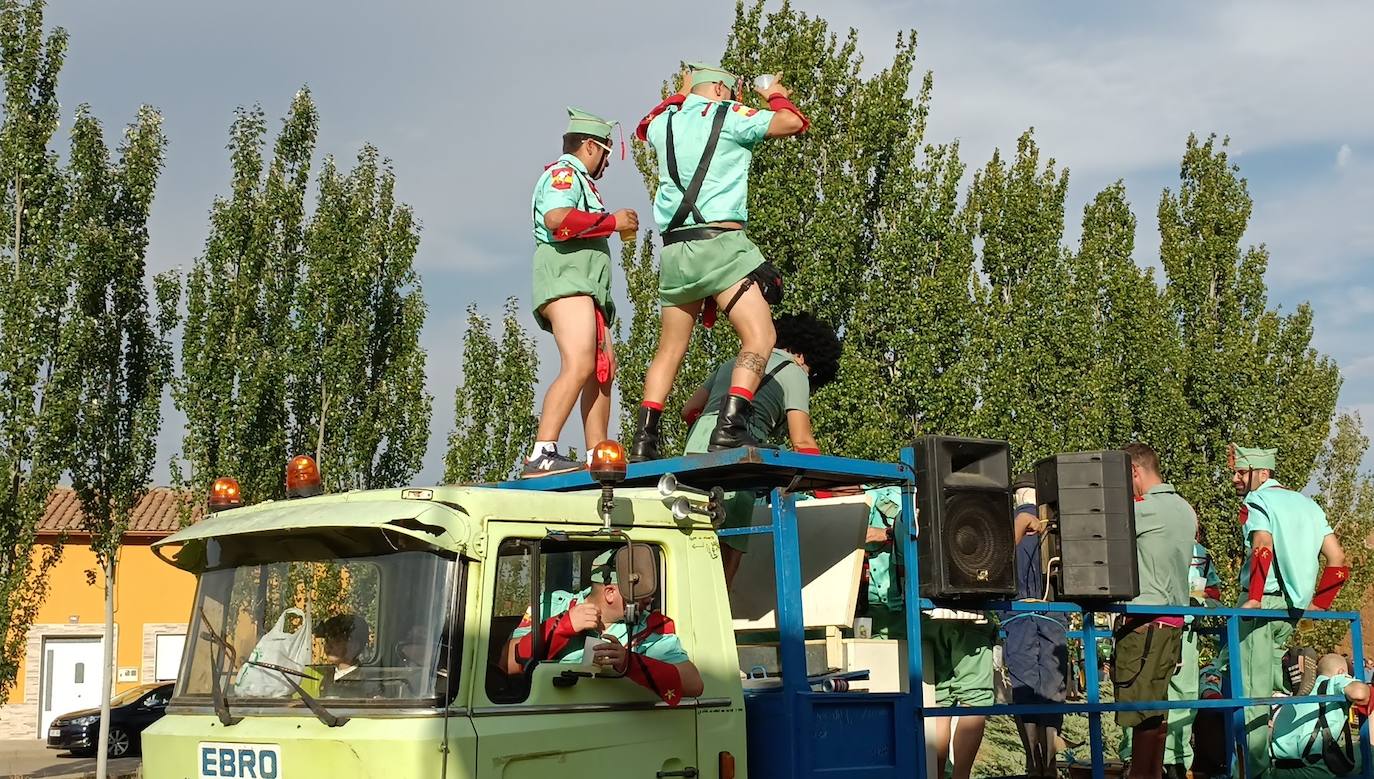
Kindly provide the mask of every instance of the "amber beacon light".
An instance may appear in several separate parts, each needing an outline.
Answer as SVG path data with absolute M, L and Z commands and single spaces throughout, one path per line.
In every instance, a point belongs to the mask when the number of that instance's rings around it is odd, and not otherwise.
M 607 440 L 598 444 L 593 448 L 590 467 L 591 476 L 597 481 L 603 484 L 617 484 L 624 480 L 626 473 L 626 458 L 623 446 L 615 440 Z
M 323 494 L 324 490 L 319 469 L 314 459 L 307 455 L 299 455 L 292 458 L 288 464 L 286 474 L 286 492 L 288 498 L 310 497 Z
M 208 506 L 211 513 L 243 506 L 239 483 L 233 477 L 220 477 L 213 482 L 208 499 Z

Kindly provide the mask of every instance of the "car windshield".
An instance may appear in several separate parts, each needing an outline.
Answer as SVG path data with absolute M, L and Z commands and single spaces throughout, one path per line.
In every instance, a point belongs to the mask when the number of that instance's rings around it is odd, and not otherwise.
M 210 541 L 206 560 L 218 561 L 200 575 L 185 666 L 177 687 L 177 699 L 204 698 L 198 703 L 209 704 L 213 695 L 212 674 L 218 674 L 219 688 L 228 702 L 258 705 L 303 705 L 295 685 L 328 706 L 387 706 L 399 702 L 436 704 L 448 696 L 451 669 L 455 676 L 460 653 L 447 636 L 459 567 L 455 558 L 424 549 L 403 550 L 389 543 L 390 551 L 370 554 L 358 547 L 375 547 L 379 536 L 343 530 L 291 534 L 282 538 L 236 537 Z

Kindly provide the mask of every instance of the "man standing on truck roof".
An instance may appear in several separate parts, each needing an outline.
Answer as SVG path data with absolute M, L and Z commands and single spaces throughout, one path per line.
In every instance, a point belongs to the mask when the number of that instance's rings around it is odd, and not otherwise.
M 648 689 L 671 706 L 676 706 L 682 698 L 699 696 L 704 688 L 703 679 L 676 635 L 674 622 L 659 611 L 648 611 L 648 603 L 638 604 L 636 620 L 632 630 L 625 623 L 626 605 L 617 581 L 615 549 L 610 549 L 593 559 L 590 589 L 578 595 L 562 592 L 552 593 L 555 614 L 543 621 L 542 631 L 546 656 L 553 662 L 581 664 L 585 661 L 585 636 L 601 637 L 605 641 L 593 647 L 593 663 L 609 668 Z M 522 673 L 533 652 L 532 632 L 528 612 L 525 619 L 513 632 L 503 652 L 506 672 L 511 675 Z M 625 650 L 632 637 L 632 651 Z
M 1189 572 L 1197 526 L 1196 512 L 1160 474 L 1159 458 L 1153 449 L 1144 443 L 1132 443 L 1123 448 L 1130 457 L 1135 501 L 1136 546 L 1140 593 L 1131 603 L 1143 605 L 1186 605 L 1189 601 Z M 1114 631 L 1115 643 L 1111 670 L 1117 702 L 1140 702 L 1168 700 L 1169 686 L 1181 659 L 1183 618 L 1127 615 Z M 1118 711 L 1115 718 L 1122 729 L 1132 729 L 1130 776 L 1136 779 L 1158 779 L 1163 768 L 1168 710 Z
M 651 144 L 660 163 L 654 215 L 665 244 L 660 258 L 661 333 L 656 352 L 647 372 L 630 459 L 634 462 L 659 458 L 659 429 L 663 408 L 689 345 L 696 320 L 705 307 L 704 325 L 712 325 L 716 306 L 727 316 L 742 342 L 726 394 L 706 441 L 710 451 L 758 444 L 750 432 L 755 394 L 764 376 L 775 341 L 770 305 L 781 301 L 781 277 L 746 235 L 748 176 L 754 148 L 761 140 L 804 133 L 809 122 L 790 100 L 790 91 L 776 75 L 756 83 L 756 92 L 768 102 L 768 111 L 737 102 L 740 78 L 718 67 L 693 63 L 684 72 L 680 92 L 657 105 L 639 124 L 635 136 Z
M 563 154 L 545 170 L 536 183 L 532 200 L 533 230 L 536 246 L 533 262 L 533 310 L 538 326 L 554 335 L 561 359 L 560 372 L 546 392 L 535 443 L 521 473 L 521 479 L 578 470 L 584 465 L 557 452 L 557 441 L 575 403 L 580 399 L 587 452 L 607 438 L 614 361 L 609 330 L 616 309 L 610 295 L 610 254 L 608 238 L 615 231 L 624 240 L 632 240 L 638 228 L 637 214 L 630 208 L 608 213 L 594 183 L 607 171 L 611 149 L 611 122 L 569 106 L 569 122 L 563 138 Z
M 776 344 L 766 363 L 766 372 L 755 393 L 754 412 L 749 421 L 750 434 L 758 441 L 778 440 L 786 433 L 794 452 L 820 454 L 812 431 L 809 401 L 811 395 L 834 379 L 838 371 L 840 344 L 833 328 L 807 313 L 779 315 L 774 321 Z M 709 442 L 723 408 L 728 405 L 737 360 L 722 364 L 685 404 L 682 416 L 691 426 L 683 454 L 705 453 L 711 448 Z M 755 500 L 753 492 L 743 491 L 727 495 L 725 528 L 748 526 L 751 522 Z M 722 538 L 722 559 L 728 588 L 748 547 L 748 534 Z
M 1242 500 L 1239 516 L 1247 556 L 1240 572 L 1241 609 L 1328 609 L 1349 576 L 1344 553 L 1320 506 L 1299 492 L 1283 487 L 1275 478 L 1277 449 L 1250 448 L 1231 445 L 1228 460 L 1236 493 Z M 1286 685 L 1282 659 L 1295 624 L 1287 619 L 1261 620 L 1241 620 L 1240 635 L 1242 689 L 1247 697 L 1269 697 Z M 1269 707 L 1258 706 L 1245 709 L 1249 761 L 1257 776 L 1269 769 Z M 1319 555 L 1327 558 L 1319 580 Z M 1225 652 L 1217 664 L 1226 664 Z

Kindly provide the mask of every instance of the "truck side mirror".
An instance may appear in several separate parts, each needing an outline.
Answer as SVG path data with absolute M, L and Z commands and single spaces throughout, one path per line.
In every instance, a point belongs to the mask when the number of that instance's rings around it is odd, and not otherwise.
M 644 544 L 630 543 L 616 552 L 615 563 L 617 580 L 627 603 L 633 603 L 652 598 L 657 594 L 658 578 L 654 556 L 650 547 Z

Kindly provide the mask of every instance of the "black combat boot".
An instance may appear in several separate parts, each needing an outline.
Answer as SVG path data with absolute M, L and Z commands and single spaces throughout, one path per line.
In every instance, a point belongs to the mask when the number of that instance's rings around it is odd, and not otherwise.
M 743 447 L 758 447 L 759 443 L 750 433 L 748 427 L 749 419 L 752 412 L 752 402 L 745 398 L 731 394 L 726 397 L 718 417 L 716 426 L 709 440 L 708 452 Z
M 630 462 L 640 462 L 660 459 L 659 451 L 660 435 L 659 428 L 663 410 L 641 406 L 639 409 L 637 431 L 628 458 Z

